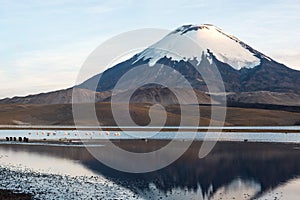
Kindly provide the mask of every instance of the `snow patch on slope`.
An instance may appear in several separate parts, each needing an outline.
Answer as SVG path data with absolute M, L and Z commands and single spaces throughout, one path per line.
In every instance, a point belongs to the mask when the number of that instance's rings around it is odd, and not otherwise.
M 162 39 L 139 54 L 137 60 L 149 60 L 149 65 L 152 66 L 159 60 L 165 57 L 175 61 L 185 60 L 184 61 L 196 59 L 200 63 L 203 55 L 210 59 L 210 53 L 212 54 L 220 61 L 228 64 L 237 70 L 244 68 L 252 68 L 260 64 L 260 59 L 256 57 L 253 53 L 248 50 L 244 43 L 235 37 L 225 33 L 220 29 L 212 25 L 186 25 L 179 28 L 169 34 Z

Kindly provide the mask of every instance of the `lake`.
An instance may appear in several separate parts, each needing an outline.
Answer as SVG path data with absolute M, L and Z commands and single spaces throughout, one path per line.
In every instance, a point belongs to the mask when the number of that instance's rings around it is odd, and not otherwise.
M 204 159 L 199 159 L 198 154 L 205 133 L 197 133 L 197 139 L 181 157 L 169 166 L 153 172 L 136 174 L 121 172 L 110 168 L 95 159 L 83 145 L 79 144 L 34 142 L 30 143 L 8 142 L 2 141 L 0 145 L 0 188 L 11 189 L 19 191 L 32 193 L 36 199 L 81 199 L 85 198 L 102 199 L 193 199 L 201 200 L 208 199 L 216 200 L 221 199 L 298 199 L 300 195 L 300 139 L 297 133 L 245 133 L 222 133 L 221 139 L 210 153 Z M 115 143 L 122 148 L 134 152 L 147 152 L 166 145 L 174 133 L 170 132 L 160 133 L 147 141 L 132 138 L 122 133 L 116 135 L 111 131 L 108 137 L 112 139 L 117 139 Z M 94 131 L 56 131 L 54 136 L 52 130 L 1 130 L 1 136 L 5 135 L 28 136 L 29 131 L 35 139 L 52 138 L 74 138 L 80 134 L 87 139 L 91 137 L 104 137 L 107 134 Z M 114 157 L 106 146 L 104 141 L 92 147 L 96 150 L 103 152 L 109 157 Z M 216 133 L 212 132 L 210 136 L 213 140 Z M 242 142 L 246 137 L 249 142 Z M 52 133 L 47 136 L 47 132 Z

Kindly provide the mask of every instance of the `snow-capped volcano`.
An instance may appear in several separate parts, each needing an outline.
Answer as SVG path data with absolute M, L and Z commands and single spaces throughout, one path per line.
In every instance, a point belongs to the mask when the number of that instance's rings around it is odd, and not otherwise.
M 180 27 L 166 36 L 161 40 L 139 54 L 137 61 L 141 59 L 145 60 L 149 60 L 149 65 L 152 66 L 159 60 L 164 57 L 169 58 L 174 61 L 186 60 L 191 60 L 196 59 L 200 63 L 203 53 L 209 59 L 212 53 L 218 60 L 231 66 L 237 70 L 244 68 L 252 68 L 260 64 L 260 58 L 254 54 L 258 53 L 235 37 L 228 34 L 213 25 L 205 24 L 203 25 L 185 25 Z
M 248 45 L 235 37 L 212 25 L 206 24 L 201 25 L 185 25 L 178 28 L 168 34 L 160 40 L 139 53 L 126 60 L 115 65 L 102 73 L 97 74 L 84 82 L 72 88 L 82 88 L 80 95 L 82 97 L 92 97 L 95 91 L 99 93 L 97 97 L 100 102 L 110 98 L 110 94 L 114 91 L 118 82 L 129 72 L 133 72 L 122 87 L 118 96 L 122 99 L 122 94 L 126 94 L 133 90 L 137 91 L 136 96 L 132 98 L 136 102 L 157 102 L 176 103 L 170 91 L 165 88 L 149 85 L 137 88 L 131 87 L 141 83 L 159 80 L 171 83 L 170 87 L 179 88 L 185 95 L 187 103 L 190 90 L 182 85 L 183 79 L 187 80 L 192 87 L 192 89 L 197 91 L 204 103 L 209 97 L 203 97 L 203 94 L 207 94 L 208 90 L 206 81 L 223 84 L 229 101 L 240 102 L 262 103 L 267 104 L 299 105 L 300 85 L 300 72 L 289 68 L 284 65 L 279 63 Z M 1 102 L 8 103 L 10 102 L 15 103 L 49 103 L 51 98 L 53 103 L 62 103 L 71 102 L 70 98 L 65 98 L 71 94 L 69 90 L 38 95 L 34 95 L 22 98 L 5 99 Z M 215 69 L 221 75 L 217 77 L 206 77 Z M 181 76 L 174 76 L 177 72 Z M 139 67 L 145 67 L 140 71 Z M 170 70 L 161 70 L 166 68 Z
M 160 40 L 129 59 L 114 66 L 100 74 L 90 78 L 78 87 L 89 89 L 93 88 L 100 92 L 113 90 L 116 84 L 122 76 L 131 70 L 142 65 L 149 65 L 148 69 L 138 73 L 127 82 L 128 88 L 138 82 L 145 82 L 145 79 L 172 81 L 174 87 L 180 87 L 181 80 L 174 77 L 174 73 L 166 72 L 161 71 L 162 65 L 166 65 L 175 71 L 179 72 L 191 85 L 195 90 L 208 92 L 206 81 L 204 75 L 211 74 L 212 69 L 218 70 L 222 78 L 211 77 L 207 78 L 213 78 L 212 82 L 223 82 L 226 92 L 252 92 L 261 91 L 278 92 L 299 93 L 300 89 L 300 72 L 289 68 L 284 65 L 277 62 L 243 42 L 236 37 L 226 33 L 221 29 L 209 24 L 201 25 L 185 25 L 178 28 L 168 34 Z M 98 83 L 97 87 L 90 85 Z M 200 68 L 201 74 L 199 73 Z

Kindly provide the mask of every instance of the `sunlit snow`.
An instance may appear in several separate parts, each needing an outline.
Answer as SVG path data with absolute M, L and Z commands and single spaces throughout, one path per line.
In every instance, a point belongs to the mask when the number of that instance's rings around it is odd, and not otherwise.
M 183 26 L 172 32 L 156 43 L 140 53 L 137 60 L 145 60 L 149 59 L 149 65 L 152 66 L 159 60 L 164 57 L 170 58 L 177 61 L 184 60 L 186 61 L 196 59 L 200 63 L 203 55 L 210 59 L 210 52 L 220 61 L 228 64 L 237 70 L 244 68 L 252 68 L 260 64 L 260 59 L 247 49 L 243 43 L 235 37 L 225 33 L 220 29 L 212 25 L 191 25 L 189 26 Z

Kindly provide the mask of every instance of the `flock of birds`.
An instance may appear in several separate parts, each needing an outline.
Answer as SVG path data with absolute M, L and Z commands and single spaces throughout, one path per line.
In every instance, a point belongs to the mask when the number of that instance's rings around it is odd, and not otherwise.
M 71 142 L 73 138 L 74 139 L 100 139 L 102 135 L 103 136 L 108 137 L 112 136 L 115 137 L 121 136 L 121 132 L 111 132 L 107 131 L 97 132 L 91 132 L 67 131 L 63 132 L 63 131 L 36 131 L 30 131 L 32 132 L 28 132 L 28 136 L 23 137 L 24 135 L 22 137 L 18 137 L 14 136 L 6 137 L 6 141 L 11 141 L 18 142 L 16 141 L 23 142 L 29 142 L 30 139 L 36 139 L 41 138 L 44 140 L 53 139 L 57 139 L 60 141 L 67 141 Z M 50 137 L 53 136 L 55 137 Z
M 83 135 L 92 137 L 95 136 L 100 136 L 104 135 L 109 136 L 111 135 L 116 136 L 121 136 L 121 133 L 119 132 L 111 133 L 108 131 L 104 131 L 106 132 L 98 132 L 100 133 L 92 132 L 88 132 L 82 133 L 84 134 Z M 56 136 L 58 134 L 55 130 L 54 132 L 37 131 L 35 132 L 28 132 L 28 135 L 33 135 L 35 134 L 37 136 L 49 136 L 47 137 L 52 136 Z M 81 133 L 77 132 L 71 133 L 73 132 L 64 132 L 63 135 L 66 136 L 74 136 L 78 137 L 78 136 L 82 135 Z

